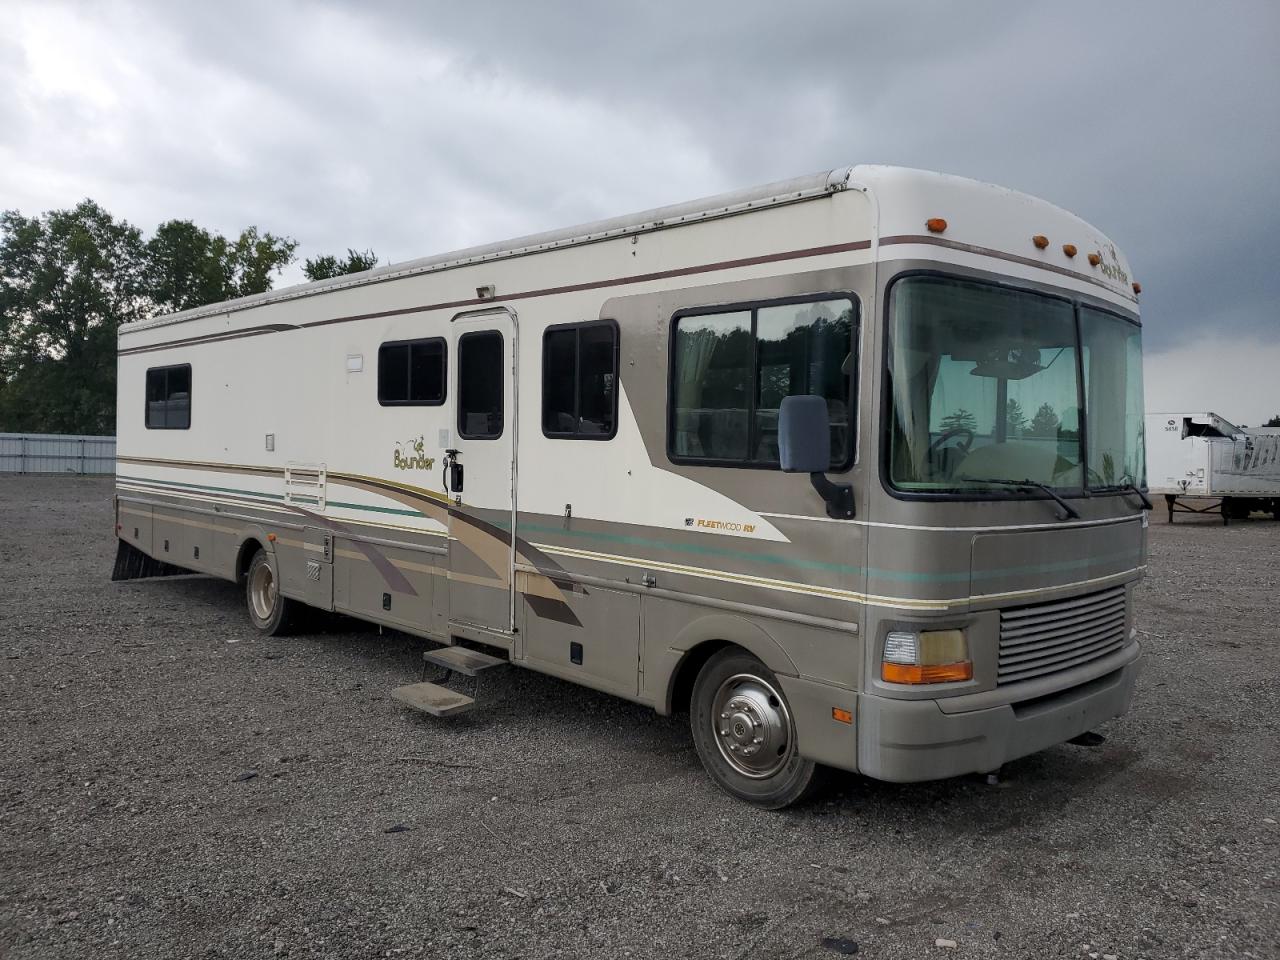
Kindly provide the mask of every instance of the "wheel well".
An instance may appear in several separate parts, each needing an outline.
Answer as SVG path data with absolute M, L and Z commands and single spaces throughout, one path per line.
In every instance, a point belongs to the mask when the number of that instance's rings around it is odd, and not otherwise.
M 257 539 L 249 537 L 240 547 L 236 563 L 236 575 L 237 581 L 242 581 L 248 573 L 249 566 L 257 552 L 263 548 Z
M 708 640 L 698 645 L 688 651 L 678 665 L 671 682 L 670 713 L 687 711 L 691 701 L 693 687 L 698 674 L 710 658 L 721 650 L 737 646 L 722 640 Z

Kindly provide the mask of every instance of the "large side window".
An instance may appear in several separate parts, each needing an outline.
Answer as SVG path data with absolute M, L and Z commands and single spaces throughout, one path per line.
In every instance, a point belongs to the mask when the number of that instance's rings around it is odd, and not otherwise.
M 146 403 L 145 426 L 149 429 L 189 429 L 191 420 L 191 365 L 180 365 L 147 369 L 146 377 Z
M 459 435 L 465 439 L 496 439 L 502 435 L 504 427 L 504 386 L 506 371 L 503 362 L 503 335 L 497 331 L 479 331 L 462 335 L 458 341 L 458 420 L 457 427 Z
M 674 320 L 672 335 L 672 378 L 668 449 L 671 460 L 730 466 L 777 467 L 779 463 L 777 437 L 778 409 L 784 396 L 817 394 L 827 400 L 831 433 L 831 469 L 845 469 L 852 463 L 853 439 L 854 329 L 857 319 L 855 302 L 847 296 L 746 305 L 712 313 L 679 312 Z
M 618 333 L 616 325 L 610 321 L 550 327 L 544 335 L 542 423 L 545 436 L 558 439 L 608 440 L 616 434 L 617 395 Z
M 378 357 L 378 400 L 382 406 L 431 406 L 444 404 L 445 396 L 446 368 L 446 342 L 440 338 L 425 339 L 385 343 L 380 346 Z

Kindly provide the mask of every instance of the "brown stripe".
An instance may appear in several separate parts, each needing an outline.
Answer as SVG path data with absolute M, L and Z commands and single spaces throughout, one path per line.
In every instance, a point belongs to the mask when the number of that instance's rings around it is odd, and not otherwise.
M 116 460 L 120 462 L 149 465 L 169 466 L 221 472 L 235 472 L 266 476 L 283 475 L 285 469 L 266 466 L 258 466 L 179 460 L 136 457 L 117 455 Z
M 473 298 L 440 302 L 384 311 L 344 316 L 305 323 L 298 326 L 278 325 L 289 329 L 308 328 L 438 310 L 461 308 L 585 291 L 726 270 L 749 266 L 869 249 L 871 241 L 865 240 L 807 248 L 726 261 L 722 261 L 675 269 L 514 293 L 496 300 Z M 185 345 L 233 339 L 239 336 L 254 336 L 277 331 L 254 327 L 251 331 L 234 334 L 207 335 L 119 351 L 119 355 L 147 352 Z
M 870 241 L 858 241 L 808 248 L 729 261 L 723 261 L 676 269 L 520 292 L 502 297 L 501 301 L 528 299 L 692 275 L 794 259 L 799 259 L 870 248 Z M 443 309 L 451 309 L 496 303 L 496 301 L 471 298 L 371 313 L 353 315 L 301 324 L 305 328 Z
M 928 235 L 896 235 L 882 238 L 879 242 L 881 246 L 897 244 L 913 244 L 934 245 L 982 256 L 990 257 L 1041 269 L 1094 284 L 1113 293 L 1117 293 L 1136 304 L 1137 298 L 1117 289 L 1095 278 L 1066 268 L 1046 263 L 1030 258 L 993 249 Z
M 163 344 L 138 347 L 118 350 L 118 356 L 137 354 L 170 348 L 176 346 L 203 344 L 263 335 L 298 328 L 291 324 L 270 324 L 238 331 L 232 331 L 193 337 L 167 342 Z

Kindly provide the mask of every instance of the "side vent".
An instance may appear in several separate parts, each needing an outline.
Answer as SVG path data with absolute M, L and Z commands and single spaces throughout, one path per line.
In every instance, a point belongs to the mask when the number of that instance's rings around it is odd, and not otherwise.
M 285 503 L 323 512 L 326 508 L 327 469 L 325 464 L 314 464 L 291 462 L 285 466 L 284 483 L 284 491 Z

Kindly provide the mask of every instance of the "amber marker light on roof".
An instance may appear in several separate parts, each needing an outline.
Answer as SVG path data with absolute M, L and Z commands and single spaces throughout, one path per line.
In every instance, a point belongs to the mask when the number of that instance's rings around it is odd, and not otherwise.
M 1090 253 L 1088 256 L 1088 260 L 1091 266 L 1098 267 L 1101 262 L 1101 256 L 1097 253 Z
M 1135 281 L 1132 285 L 1133 292 L 1136 295 L 1140 294 L 1142 290 L 1140 283 Z
M 1035 247 L 1042 250 L 1047 248 L 1049 241 L 1047 237 L 1043 235 L 1033 235 L 1032 240 Z
M 1069 258 L 1074 258 L 1078 251 L 1076 245 L 1067 243 L 1063 245 L 1063 253 Z
M 931 218 L 926 221 L 926 226 L 929 231 L 933 233 L 943 233 L 947 228 L 947 221 L 942 218 Z

